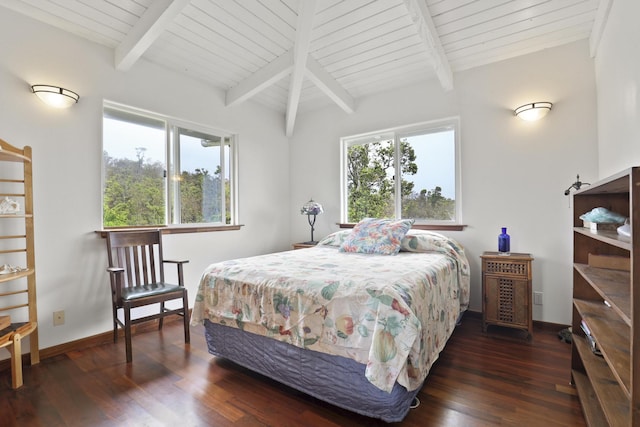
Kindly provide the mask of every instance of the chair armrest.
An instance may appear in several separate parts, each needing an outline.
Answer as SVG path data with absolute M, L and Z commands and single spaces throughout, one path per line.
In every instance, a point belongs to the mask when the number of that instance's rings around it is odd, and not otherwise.
M 178 285 L 180 286 L 184 286 L 183 269 L 183 265 L 189 262 L 188 260 L 166 260 L 166 259 L 162 261 L 165 263 L 172 263 L 176 265 L 177 267 L 178 281 Z
M 121 297 L 121 293 L 123 277 L 125 272 L 125 269 L 121 267 L 108 267 L 107 270 L 110 276 L 110 282 L 112 290 L 112 296 L 114 301 L 119 301 Z

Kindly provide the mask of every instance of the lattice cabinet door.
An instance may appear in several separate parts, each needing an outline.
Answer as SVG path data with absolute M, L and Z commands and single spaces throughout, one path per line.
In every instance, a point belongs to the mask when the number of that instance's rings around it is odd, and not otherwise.
M 532 277 L 531 266 L 533 258 L 528 254 L 512 253 L 506 256 L 495 252 L 485 252 L 482 256 L 483 316 L 483 332 L 486 332 L 489 325 L 496 325 L 520 329 L 527 332 L 527 338 L 532 338 L 532 290 L 531 285 Z

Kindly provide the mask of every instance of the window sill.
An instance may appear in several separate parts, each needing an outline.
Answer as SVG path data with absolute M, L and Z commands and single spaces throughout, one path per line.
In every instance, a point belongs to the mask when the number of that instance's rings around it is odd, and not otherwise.
M 238 225 L 229 225 L 209 226 L 205 225 L 193 226 L 167 226 L 145 227 L 122 227 L 120 228 L 116 227 L 100 230 L 94 231 L 99 234 L 104 238 L 108 231 L 128 231 L 151 230 L 161 229 L 163 234 L 172 234 L 195 233 L 207 232 L 230 231 L 240 230 L 243 224 Z
M 467 225 L 459 224 L 413 224 L 411 228 L 414 229 L 427 230 L 450 231 L 463 231 Z M 352 228 L 357 224 L 353 223 L 338 223 L 340 228 Z

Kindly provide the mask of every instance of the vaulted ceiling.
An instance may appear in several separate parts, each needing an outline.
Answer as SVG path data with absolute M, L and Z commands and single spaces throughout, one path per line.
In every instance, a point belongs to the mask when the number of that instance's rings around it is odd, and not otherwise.
M 592 56 L 612 0 L 0 0 L 0 5 L 114 49 L 114 68 L 126 71 L 142 58 L 196 78 L 225 91 L 227 106 L 235 105 L 250 99 L 283 113 L 287 136 L 292 134 L 297 114 L 334 103 L 347 113 L 355 111 L 360 97 L 401 86 L 437 79 L 444 90 L 455 88 L 455 72 L 591 37 Z

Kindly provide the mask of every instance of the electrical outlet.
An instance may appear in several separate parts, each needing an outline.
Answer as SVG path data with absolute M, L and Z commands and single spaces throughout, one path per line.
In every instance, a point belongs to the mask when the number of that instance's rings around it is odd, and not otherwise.
M 65 314 L 64 310 L 60 310 L 60 311 L 53 312 L 53 325 L 56 326 L 64 325 L 65 321 Z
M 534 305 L 542 305 L 543 303 L 543 293 L 541 292 L 535 292 L 533 293 L 534 301 Z

